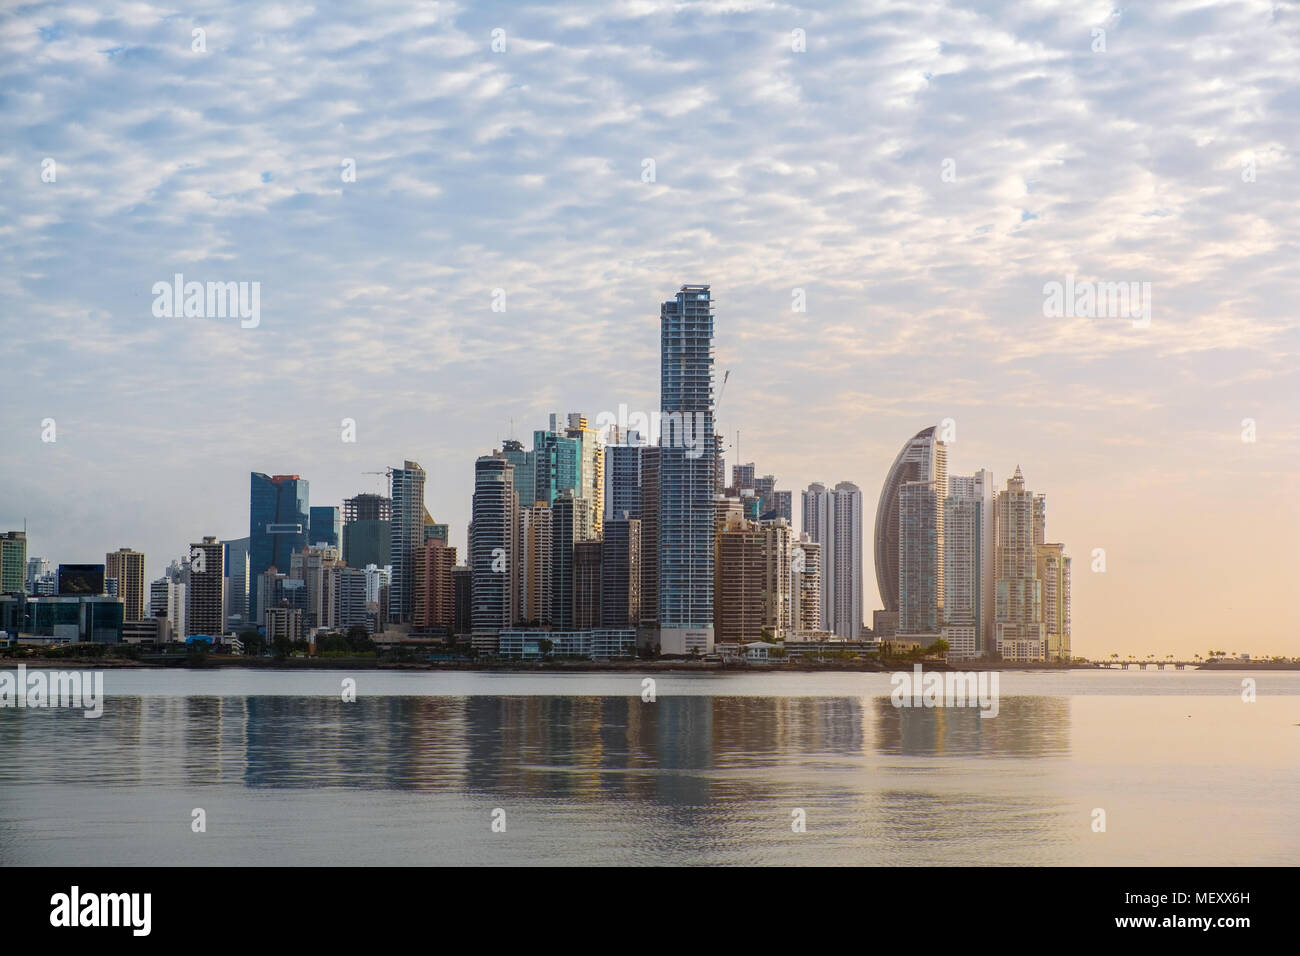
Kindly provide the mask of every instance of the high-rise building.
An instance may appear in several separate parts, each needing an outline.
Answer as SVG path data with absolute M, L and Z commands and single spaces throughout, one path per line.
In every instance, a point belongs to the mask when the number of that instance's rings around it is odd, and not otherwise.
M 586 417 L 580 413 L 569 413 L 565 436 L 577 442 L 579 461 L 578 484 L 574 495 L 585 501 L 590 514 L 588 521 L 593 538 L 598 538 L 604 515 L 605 480 L 604 475 L 604 447 L 598 431 L 589 427 Z
M 532 501 L 551 504 L 559 494 L 568 491 L 577 496 L 581 496 L 582 447 L 581 440 L 558 433 L 558 417 L 552 413 L 549 430 L 534 431 L 533 465 L 535 486 Z
M 333 620 L 336 603 L 336 596 L 333 590 L 338 580 L 325 572 L 340 565 L 340 554 L 338 548 L 333 546 L 313 547 L 304 548 L 292 555 L 289 575 L 289 579 L 302 581 L 306 600 L 304 626 L 309 629 L 334 627 L 337 623 Z
M 309 544 L 339 547 L 341 539 L 341 509 L 337 506 L 310 506 L 309 511 Z
M 944 628 L 951 660 L 987 655 L 992 639 L 995 600 L 993 479 L 989 471 L 982 469 L 970 476 L 951 476 L 945 505 L 944 596 Z
M 456 548 L 447 545 L 439 538 L 429 538 L 416 550 L 413 623 L 417 628 L 428 629 L 437 628 L 451 631 L 455 621 L 455 599 L 453 575 L 457 557 Z
M 229 627 L 237 631 L 257 626 L 250 617 L 249 612 L 251 579 L 250 574 L 250 538 L 245 537 L 237 539 L 228 539 L 221 542 L 225 548 L 226 600 L 225 616 Z
M 1046 660 L 1067 662 L 1071 661 L 1071 560 L 1064 552 L 1064 545 L 1060 543 L 1044 543 L 1036 545 L 1036 573 L 1040 583 L 1046 646 L 1045 654 Z
M 822 483 L 812 483 L 802 494 L 803 533 L 821 546 L 821 627 L 847 640 L 859 639 L 863 622 L 862 568 L 863 526 L 862 496 L 859 487 L 850 482 L 840 482 L 830 491 Z
M 345 526 L 355 521 L 372 520 L 392 520 L 392 503 L 391 498 L 371 493 L 363 493 L 344 500 L 342 508 L 342 521 Z
M 186 590 L 186 621 L 183 633 L 185 637 L 196 635 L 218 636 L 225 633 L 225 549 L 215 536 L 207 536 L 200 542 L 190 544 L 189 577 Z
M 942 499 L 936 492 L 932 481 L 913 481 L 902 484 L 898 497 L 899 519 L 899 633 L 911 635 L 933 635 L 938 639 L 943 621 L 943 601 L 941 568 L 944 558 L 938 535 L 939 524 L 937 507 Z
M 774 638 L 791 627 L 790 577 L 791 557 L 791 529 L 783 520 L 761 524 L 732 515 L 716 537 L 715 636 L 718 643 L 743 644 L 763 639 L 765 628 Z
M 337 583 L 333 589 L 335 604 L 333 617 L 335 626 L 345 631 L 355 626 L 361 626 L 369 631 L 371 625 L 366 592 L 366 573 L 364 569 L 339 566 L 330 570 Z
M 297 475 L 273 475 L 250 473 L 250 527 L 248 539 L 250 588 L 272 566 L 287 572 L 292 554 L 308 544 L 310 520 L 308 499 L 309 482 Z M 258 595 L 251 593 L 249 604 L 256 604 Z
M 863 549 L 863 510 L 862 495 L 858 486 L 850 482 L 838 482 L 831 493 L 833 540 L 829 546 L 834 552 L 830 570 L 831 602 L 831 615 L 823 625 L 838 636 L 850 640 L 859 639 L 864 618 L 862 553 Z M 823 577 L 823 589 L 828 580 Z M 827 554 L 824 545 L 823 558 Z
M 128 548 L 122 548 L 115 552 L 106 553 L 105 576 L 117 579 L 118 585 L 117 595 L 123 599 L 123 615 L 124 623 L 131 623 L 143 619 L 145 615 L 145 555 Z
M 1021 469 L 1017 466 L 1005 489 L 995 499 L 996 551 L 995 639 L 997 652 L 1006 660 L 1037 661 L 1045 659 L 1046 644 L 1041 583 L 1037 571 L 1037 537 L 1043 533 L 1041 516 L 1045 513 L 1045 502 L 1039 501 L 1027 490 Z
M 179 576 L 166 575 L 150 584 L 150 615 L 154 617 L 165 617 L 168 621 L 173 639 L 183 637 L 186 604 L 185 585 Z
M 600 626 L 607 628 L 636 628 L 641 617 L 641 522 L 624 512 L 616 516 L 607 516 L 604 524 L 601 545 L 601 575 Z
M 27 562 L 27 537 L 25 531 L 10 531 L 0 533 L 0 593 L 25 593 Z
M 481 456 L 475 462 L 475 479 L 469 535 L 470 565 L 472 569 L 471 627 L 475 648 L 488 652 L 495 651 L 499 631 L 512 627 L 517 615 L 517 579 L 514 567 L 517 554 L 517 500 L 514 488 L 513 465 L 496 450 L 492 455 Z
M 453 572 L 453 578 L 455 605 L 455 613 L 454 634 L 459 635 L 466 635 L 471 633 L 472 625 L 472 569 L 468 566 L 462 565 L 456 567 Z
M 639 519 L 641 511 L 641 460 L 644 449 L 638 432 L 632 431 L 626 444 L 605 445 L 606 484 L 604 517 L 608 519 L 624 514 L 633 519 Z
M 943 501 L 948 489 L 946 444 L 937 438 L 937 427 L 930 427 L 919 432 L 904 445 L 888 471 L 882 489 L 875 518 L 874 551 L 877 582 L 881 601 L 886 611 L 897 613 L 900 609 L 900 557 L 899 496 L 903 485 L 910 482 L 931 482 L 937 499 L 934 507 L 936 545 L 939 556 L 943 555 Z M 942 592 L 942 560 L 939 561 L 937 589 Z
M 576 627 L 574 555 L 576 544 L 591 540 L 590 511 L 584 499 L 576 497 L 570 492 L 564 491 L 552 502 L 551 557 L 551 626 L 559 630 L 571 630 Z
M 589 630 L 600 626 L 602 590 L 602 541 L 595 540 L 575 542 L 573 550 L 574 610 L 573 626 L 575 630 Z
M 342 558 L 349 567 L 363 569 L 372 564 L 380 567 L 387 566 L 391 555 L 392 502 L 390 498 L 374 494 L 361 494 L 343 501 Z
M 791 627 L 797 631 L 812 631 L 822 629 L 821 579 L 822 575 L 821 545 L 805 533 L 792 547 L 790 592 L 791 596 Z
M 647 446 L 642 449 L 641 462 L 641 557 L 640 564 L 641 582 L 640 627 L 652 631 L 657 630 L 659 602 L 659 506 L 660 486 L 659 475 L 660 449 L 656 446 Z
M 26 562 L 26 572 L 25 581 L 27 593 L 34 595 L 39 593 L 36 588 L 37 582 L 49 578 L 53 572 L 51 564 L 47 559 L 40 557 L 29 557 Z M 0 593 L 6 593 L 1 589 Z
M 424 541 L 424 490 L 426 473 L 417 462 L 406 460 L 402 468 L 392 469 L 391 482 L 392 520 L 389 559 L 391 579 L 388 619 L 396 624 L 410 621 L 413 603 L 415 551 Z
M 528 507 L 519 507 L 519 552 L 521 586 L 519 599 L 520 619 L 524 625 L 545 626 L 551 622 L 552 550 L 552 509 L 545 504 L 536 503 Z
M 661 431 L 659 445 L 659 610 L 660 650 L 664 655 L 710 654 L 714 641 L 714 502 L 716 475 L 715 430 L 713 416 L 713 302 L 708 285 L 683 285 L 674 298 L 661 305 Z
M 516 497 L 521 508 L 531 505 L 535 502 L 536 486 L 535 452 L 525 450 L 521 442 L 514 439 L 505 439 L 502 444 L 501 455 L 513 465 L 513 480 Z

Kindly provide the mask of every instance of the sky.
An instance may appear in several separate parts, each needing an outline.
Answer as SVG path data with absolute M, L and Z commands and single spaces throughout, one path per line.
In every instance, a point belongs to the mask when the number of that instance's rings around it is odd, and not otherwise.
M 464 547 L 475 457 L 546 426 L 548 413 L 657 409 L 659 305 L 685 283 L 710 283 L 716 304 L 716 367 L 731 373 L 718 413 L 729 466 L 739 457 L 796 494 L 812 482 L 854 481 L 864 490 L 866 618 L 878 604 L 870 540 L 879 488 L 899 447 L 920 429 L 950 419 L 949 473 L 989 468 L 1000 488 L 1019 464 L 1030 490 L 1047 495 L 1047 537 L 1072 555 L 1074 652 L 1094 657 L 1224 651 L 1300 655 L 1294 552 L 1300 526 L 1296 348 L 1300 11 L 1294 4 L 1028 2 L 1011 4 L 658 2 L 453 4 L 402 2 L 353 4 L 195 3 L 183 9 L 139 3 L 8 5 L 0 25 L 0 529 L 28 527 L 30 556 L 89 563 L 124 545 L 145 551 L 151 579 L 203 535 L 246 536 L 250 471 L 306 476 L 314 505 L 386 487 L 376 472 L 413 458 L 427 470 L 426 505 Z M 154 287 L 180 273 L 187 281 L 260 283 L 257 327 L 229 317 L 157 317 Z M 1077 283 L 1150 282 L 1150 319 L 1052 313 L 1045 287 Z

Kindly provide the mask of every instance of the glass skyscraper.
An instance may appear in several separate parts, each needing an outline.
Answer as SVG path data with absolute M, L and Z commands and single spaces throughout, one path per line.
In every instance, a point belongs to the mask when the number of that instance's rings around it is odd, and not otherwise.
M 625 513 L 630 518 L 639 520 L 641 512 L 641 462 L 642 448 L 637 433 L 633 432 L 635 439 L 631 439 L 625 444 L 606 445 L 605 450 L 605 473 L 606 481 L 605 504 L 605 520 L 617 518 Z
M 337 506 L 311 506 L 309 510 L 309 544 L 314 545 L 324 544 L 328 546 L 339 547 L 341 535 L 341 509 Z
M 713 303 L 708 285 L 683 285 L 673 299 L 661 305 L 661 421 L 659 475 L 659 606 L 660 652 L 679 655 L 713 651 L 715 441 L 713 414 Z
M 917 481 L 930 483 L 936 500 L 932 516 L 937 566 L 934 571 L 938 604 L 942 604 L 943 576 L 942 556 L 944 552 L 944 502 L 948 489 L 946 444 L 936 436 L 937 428 L 932 426 L 919 432 L 904 445 L 888 471 L 878 503 L 875 521 L 874 546 L 875 567 L 880 598 L 886 612 L 900 612 L 900 493 L 904 484 Z
M 391 505 L 392 515 L 389 562 L 391 569 L 389 620 L 398 623 L 409 621 L 413 608 L 415 551 L 424 544 L 424 490 L 426 473 L 417 462 L 406 460 L 402 468 L 391 469 Z
M 576 496 L 580 495 L 581 457 L 582 448 L 579 440 L 559 434 L 554 423 L 550 430 L 538 430 L 534 432 L 533 468 L 534 472 L 534 491 L 532 503 L 541 502 L 550 505 L 564 491 L 571 491 Z
M 297 475 L 269 475 L 251 472 L 249 551 L 249 582 L 257 582 L 265 571 L 273 566 L 286 574 L 291 566 L 291 555 L 307 545 L 310 517 L 308 500 L 309 482 Z M 250 596 L 250 604 L 256 606 L 257 595 L 254 591 Z

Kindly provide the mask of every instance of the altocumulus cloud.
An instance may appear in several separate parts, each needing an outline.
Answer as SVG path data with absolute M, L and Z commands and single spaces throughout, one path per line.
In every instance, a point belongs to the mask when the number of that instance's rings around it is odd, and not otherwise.
M 317 503 L 367 489 L 360 472 L 414 456 L 431 469 L 430 508 L 464 529 L 473 459 L 514 427 L 523 438 L 547 412 L 657 403 L 657 303 L 683 281 L 711 281 L 719 298 L 719 364 L 736 369 L 721 423 L 786 486 L 852 477 L 870 499 L 902 438 L 946 415 L 962 421 L 960 467 L 1007 469 L 1031 445 L 1062 506 L 1086 514 L 1095 491 L 1069 464 L 1109 461 L 1118 470 L 1168 468 L 1212 455 L 1242 409 L 1282 410 L 1295 389 L 1297 32 L 1294 11 L 1268 3 L 1164 3 L 1117 11 L 1109 2 L 1014 5 L 661 3 L 608 3 L 149 4 L 16 6 L 0 24 L 0 308 L 6 363 L 0 484 L 14 492 L 0 523 L 35 515 L 52 552 L 97 542 L 83 558 L 127 542 L 150 552 L 151 574 L 199 533 L 244 534 L 247 470 L 291 470 L 311 477 Z M 1042 284 L 1068 275 L 1154 284 L 1152 325 L 1042 317 Z M 154 319 L 149 288 L 178 274 L 199 281 L 260 281 L 262 323 Z M 68 513 L 89 460 L 122 507 Z M 60 421 L 59 447 L 41 447 L 37 425 L 47 415 Z M 1271 470 L 1285 474 L 1290 446 L 1260 446 Z M 338 421 L 357 418 L 360 443 L 340 444 Z M 807 312 L 791 312 L 793 288 L 806 290 Z M 506 290 L 507 311 L 491 311 L 493 289 Z M 42 181 L 44 159 L 55 161 L 56 182 Z

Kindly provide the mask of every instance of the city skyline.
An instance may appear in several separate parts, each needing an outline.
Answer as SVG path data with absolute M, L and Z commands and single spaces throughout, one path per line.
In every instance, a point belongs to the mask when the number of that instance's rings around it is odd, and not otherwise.
M 718 419 L 728 464 L 755 461 L 791 489 L 852 480 L 869 506 L 905 436 L 951 418 L 950 474 L 989 469 L 1000 488 L 1017 467 L 1052 501 L 1052 535 L 1072 553 L 1076 653 L 1183 652 L 1247 642 L 1259 653 L 1292 653 L 1300 617 L 1291 602 L 1291 535 L 1300 525 L 1295 302 L 1287 211 L 1295 202 L 1289 102 L 1268 75 L 1295 74 L 1284 29 L 1260 8 L 1125 10 L 1101 7 L 1040 12 L 906 11 L 907 31 L 870 9 L 795 17 L 791 11 L 589 11 L 558 22 L 549 10 L 496 8 L 425 15 L 395 5 L 382 14 L 251 8 L 232 18 L 99 17 L 56 6 L 24 18 L 0 37 L 8 99 L 0 106 L 1 251 L 12 264 L 0 292 L 7 369 L 0 460 L 0 529 L 29 528 L 32 555 L 83 563 L 125 546 L 145 553 L 150 582 L 189 542 L 246 535 L 248 472 L 303 475 L 317 505 L 382 490 L 368 472 L 418 460 L 427 470 L 426 501 L 464 556 L 475 458 L 542 425 L 552 410 L 658 409 L 656 302 L 683 282 L 710 282 L 724 303 L 714 369 L 732 371 Z M 260 282 L 260 321 L 154 316 L 152 288 L 179 273 L 194 281 Z M 1045 316 L 1045 286 L 1079 280 L 1152 282 L 1152 321 Z M 1195 51 L 1210 31 L 1227 83 L 1207 90 Z M 268 88 L 264 63 L 299 76 L 293 88 Z M 908 41 L 956 29 L 965 45 Z M 190 49 L 194 27 L 208 29 L 206 53 Z M 1091 572 L 1093 548 L 1105 548 L 1107 572 Z M 1142 80 L 1154 50 L 1163 83 Z M 370 73 L 372 48 L 387 50 L 385 69 Z M 1109 31 L 1107 50 L 1092 50 L 1094 26 Z M 806 51 L 791 50 L 793 28 L 806 30 Z M 879 603 L 865 587 L 864 618 Z M 876 579 L 868 547 L 863 579 Z

